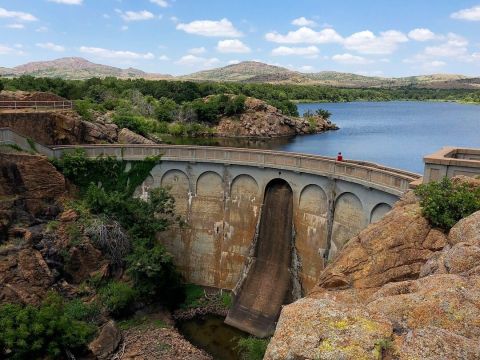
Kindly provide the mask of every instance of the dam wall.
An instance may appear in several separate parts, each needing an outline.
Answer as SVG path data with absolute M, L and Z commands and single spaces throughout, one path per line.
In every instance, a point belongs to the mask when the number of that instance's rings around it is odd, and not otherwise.
M 171 228 L 168 232 L 159 234 L 159 239 L 173 255 L 179 269 L 188 281 L 202 285 L 233 290 L 241 276 L 255 237 L 267 184 L 276 179 L 283 179 L 292 190 L 292 227 L 295 247 L 301 264 L 299 274 L 304 292 L 309 292 L 328 260 L 334 257 L 347 241 L 370 223 L 378 220 L 393 207 L 399 196 L 343 180 L 292 171 L 248 166 L 168 161 L 163 161 L 152 170 L 151 175 L 140 190 L 145 191 L 152 187 L 167 187 L 175 198 L 177 212 L 185 219 L 186 226 Z
M 245 267 L 251 261 L 256 248 L 254 242 L 258 229 L 267 184 L 274 180 L 283 180 L 292 191 L 292 238 L 301 290 L 304 294 L 312 289 L 326 262 L 333 258 L 349 239 L 369 224 L 379 220 L 409 187 L 410 182 L 419 179 L 419 175 L 366 162 L 348 161 L 338 162 L 331 158 L 302 154 L 249 149 L 191 146 L 157 145 L 89 145 L 44 147 L 38 144 L 32 150 L 32 142 L 8 129 L 0 129 L 0 143 L 19 145 L 29 151 L 33 150 L 52 158 L 60 158 L 64 153 L 80 148 L 84 149 L 88 157 L 111 156 L 128 161 L 138 161 L 150 156 L 160 155 L 161 159 L 138 190 L 138 196 L 145 194 L 149 188 L 161 186 L 169 188 L 176 201 L 176 209 L 186 224 L 158 234 L 158 238 L 173 255 L 175 262 L 187 281 L 201 285 L 233 290 L 245 276 Z

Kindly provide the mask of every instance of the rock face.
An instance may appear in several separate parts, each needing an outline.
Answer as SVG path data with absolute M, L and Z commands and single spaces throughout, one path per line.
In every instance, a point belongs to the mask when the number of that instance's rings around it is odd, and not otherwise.
M 59 212 L 56 202 L 65 192 L 65 179 L 48 161 L 45 157 L 21 153 L 0 153 L 0 219 L 1 223 L 0 244 L 5 241 L 10 240 L 9 245 L 4 245 L 0 251 L 0 302 L 29 303 L 38 303 L 54 282 L 54 276 L 39 251 L 31 246 L 42 237 L 38 223 L 54 217 Z
M 8 229 L 14 223 L 20 223 L 28 226 L 33 225 L 35 221 L 35 217 L 46 218 L 58 214 L 58 209 L 55 205 L 55 200 L 65 193 L 65 179 L 45 157 L 21 153 L 0 153 L 0 243 L 8 238 Z
M 462 220 L 452 228 L 448 236 L 430 227 L 420 215 L 418 204 L 410 197 L 398 204 L 391 213 L 378 223 L 370 226 L 357 237 L 351 240 L 338 257 L 321 275 L 318 285 L 307 298 L 287 306 L 283 310 L 274 336 L 267 350 L 266 359 L 377 359 L 382 357 L 392 359 L 480 359 L 480 278 L 479 271 L 480 249 L 480 211 Z M 343 321 L 341 332 L 331 326 L 339 321 Z M 364 319 L 372 320 L 367 332 L 363 326 Z M 373 331 L 374 336 L 367 337 Z
M 320 117 L 312 117 L 310 122 L 305 119 L 286 116 L 276 108 L 260 100 L 252 98 L 247 98 L 245 102 L 245 111 L 237 117 L 225 117 L 221 119 L 219 124 L 216 129 L 218 136 L 233 137 L 262 137 L 266 138 L 271 137 L 291 136 L 295 135 L 316 133 L 331 130 L 337 129 L 336 125 Z
M 119 132 L 118 137 L 118 142 L 122 144 L 155 144 L 155 142 L 144 137 L 126 128 L 124 128 Z
M 317 289 L 343 289 L 347 288 L 374 289 L 390 282 L 417 278 L 422 266 L 433 253 L 443 248 L 448 243 L 445 235 L 439 231 L 431 228 L 426 219 L 422 217 L 420 206 L 415 200 L 413 194 L 409 194 L 392 209 L 379 223 L 371 225 L 357 236 L 350 240 L 332 264 L 323 271 L 318 281 Z
M 118 328 L 113 320 L 112 320 L 103 325 L 98 335 L 88 346 L 89 350 L 93 353 L 98 360 L 104 360 L 111 359 L 111 356 L 115 351 L 118 347 L 122 339 L 122 333 Z

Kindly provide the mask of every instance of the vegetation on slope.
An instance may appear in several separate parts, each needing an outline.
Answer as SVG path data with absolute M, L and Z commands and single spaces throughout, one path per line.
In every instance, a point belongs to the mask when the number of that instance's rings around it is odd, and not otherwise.
M 456 183 L 446 177 L 440 181 L 421 185 L 415 189 L 416 195 L 420 197 L 420 204 L 422 208 L 422 213 L 429 221 L 433 225 L 447 231 L 460 220 L 479 210 L 480 210 L 480 188 L 473 188 L 465 183 Z

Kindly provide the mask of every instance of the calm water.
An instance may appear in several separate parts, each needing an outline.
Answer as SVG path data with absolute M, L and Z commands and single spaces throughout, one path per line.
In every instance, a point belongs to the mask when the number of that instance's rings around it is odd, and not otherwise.
M 205 350 L 217 360 L 239 360 L 242 358 L 235 349 L 238 339 L 247 337 L 249 335 L 224 323 L 224 318 L 213 315 L 207 315 L 205 316 L 196 318 L 178 323 L 177 325 L 180 331 L 185 337 L 189 341 L 196 346 Z
M 441 102 L 355 102 L 353 103 L 314 103 L 298 105 L 299 113 L 303 114 L 306 110 L 327 109 L 332 113 L 332 120 L 339 126 L 340 130 L 316 135 L 298 136 L 289 140 L 288 144 L 271 147 L 280 150 L 317 154 L 328 156 L 335 156 L 340 150 L 346 158 L 376 162 L 385 165 L 421 173 L 423 172 L 423 156 L 439 149 L 444 146 L 457 146 L 480 147 L 480 106 Z

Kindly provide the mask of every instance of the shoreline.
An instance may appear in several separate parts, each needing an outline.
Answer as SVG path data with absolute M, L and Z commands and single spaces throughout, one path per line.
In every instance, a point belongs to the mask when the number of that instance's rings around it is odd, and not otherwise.
M 418 100 L 408 99 L 395 99 L 387 100 L 389 99 L 379 100 L 372 100 L 364 99 L 366 100 L 344 101 L 338 101 L 334 102 L 330 101 L 318 100 L 303 99 L 299 100 L 289 100 L 296 105 L 301 104 L 310 104 L 314 103 L 325 104 L 323 103 L 330 104 L 355 103 L 374 102 L 427 102 L 454 103 L 466 105 L 480 105 L 480 102 L 473 102 L 458 100 L 453 100 L 443 99 L 445 100 L 433 99 Z

